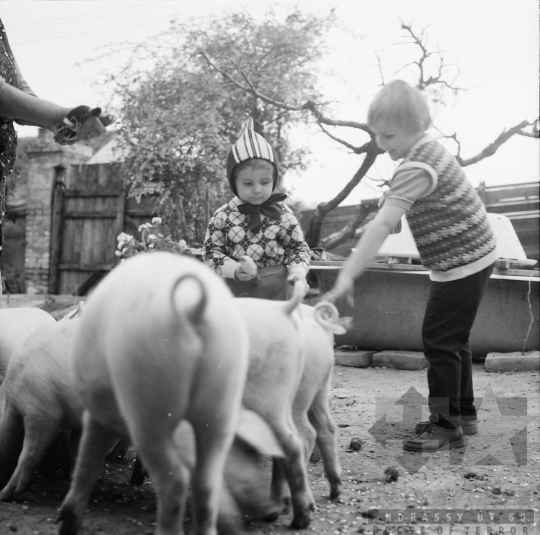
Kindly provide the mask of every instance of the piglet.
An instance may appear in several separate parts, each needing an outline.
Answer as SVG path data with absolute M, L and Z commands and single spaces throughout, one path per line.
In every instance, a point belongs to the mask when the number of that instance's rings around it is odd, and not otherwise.
M 26 307 L 19 308 L 0 308 L 0 383 L 5 374 L 10 357 L 22 341 L 30 334 L 38 328 L 44 325 L 49 325 L 55 322 L 54 318 L 48 313 L 38 308 Z
M 13 354 L 6 375 L 6 380 L 0 387 L 0 406 L 5 407 L 4 416 L 0 418 L 0 500 L 7 501 L 18 498 L 27 486 L 37 465 L 60 432 L 70 436 L 71 455 L 74 460 L 82 423 L 83 406 L 73 382 L 69 349 L 79 324 L 80 319 L 70 319 L 39 328 L 25 339 Z M 270 429 L 255 413 L 242 409 L 235 439 L 228 455 L 225 472 L 225 485 L 220 502 L 218 521 L 220 532 L 235 532 L 241 525 L 243 514 L 259 517 L 275 513 L 280 505 L 271 499 L 265 482 L 266 476 L 261 465 L 261 454 L 279 457 L 283 454 Z M 175 433 L 175 442 L 188 469 L 191 473 L 195 466 L 195 440 L 192 427 L 184 420 Z
M 341 468 L 338 456 L 336 426 L 330 411 L 330 392 L 334 360 L 334 334 L 343 334 L 350 323 L 345 317 L 340 319 L 336 307 L 330 303 L 322 302 L 314 307 L 302 304 L 294 311 L 293 316 L 304 348 L 305 358 L 301 377 L 292 406 L 292 417 L 303 445 L 304 459 L 307 461 L 316 443 L 321 453 L 326 476 L 330 485 L 330 499 L 335 499 L 340 495 L 342 483 L 341 476 Z M 272 497 L 288 507 L 289 499 L 289 488 L 287 487 L 282 462 L 278 461 L 273 463 L 272 480 Z
M 293 516 L 291 527 L 295 529 L 303 529 L 308 527 L 315 504 L 308 482 L 303 441 L 294 423 L 292 410 L 295 397 L 302 377 L 306 355 L 305 348 L 301 335 L 293 318 L 293 314 L 303 299 L 306 288 L 300 284 L 295 284 L 291 298 L 287 301 L 274 301 L 252 298 L 237 298 L 238 307 L 248 329 L 250 349 L 248 374 L 244 390 L 243 403 L 245 407 L 260 415 L 273 431 L 284 453 L 283 466 L 291 493 Z
M 80 433 L 82 426 L 81 420 L 83 407 L 72 380 L 69 353 L 69 345 L 80 320 L 75 319 L 68 321 L 48 324 L 38 329 L 30 335 L 20 344 L 11 357 L 4 382 L 0 386 L 0 490 L 0 501 L 15 499 L 24 490 L 31 478 L 36 467 L 60 431 L 65 430 L 73 431 L 75 437 Z M 71 449 L 74 459 L 76 450 L 76 442 L 72 441 Z
M 61 507 L 59 517 L 61 535 L 70 535 L 77 532 L 91 492 L 103 468 L 105 454 L 117 438 L 130 439 L 140 454 L 156 489 L 158 506 L 156 531 L 158 535 L 175 535 L 181 532 L 186 491 L 190 480 L 190 471 L 174 440 L 175 430 L 182 420 L 187 420 L 194 429 L 196 460 L 191 480 L 194 503 L 195 534 L 200 535 L 216 535 L 216 519 L 224 465 L 236 428 L 247 368 L 248 341 L 246 330 L 231 292 L 216 274 L 197 260 L 168 253 L 157 252 L 137 255 L 120 264 L 103 279 L 86 301 L 71 351 L 75 384 L 84 404 L 83 433 L 70 489 Z
M 283 452 L 272 431 L 264 421 L 255 412 L 241 408 L 235 438 L 228 454 L 224 472 L 224 483 L 220 497 L 219 511 L 217 524 L 221 535 L 238 533 L 243 526 L 245 516 L 255 519 L 273 516 L 279 512 L 280 503 L 270 497 L 268 490 L 268 476 L 262 455 L 283 458 Z M 180 451 L 187 467 L 191 471 L 195 468 L 196 459 L 194 429 L 185 421 L 180 424 L 175 433 L 175 442 Z

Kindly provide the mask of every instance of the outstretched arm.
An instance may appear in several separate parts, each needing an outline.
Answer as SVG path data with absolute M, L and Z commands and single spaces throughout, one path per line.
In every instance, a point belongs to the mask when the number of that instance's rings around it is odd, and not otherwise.
M 64 108 L 58 105 L 31 95 L 8 84 L 4 83 L 0 90 L 0 116 L 12 119 L 22 124 L 26 124 L 46 128 L 51 128 L 62 120 L 65 115 L 70 111 L 70 108 Z
M 358 242 L 356 246 L 356 250 L 348 258 L 340 272 L 333 288 L 322 297 L 323 300 L 334 302 L 344 296 L 352 290 L 355 279 L 361 276 L 384 242 L 387 237 L 395 227 L 406 211 L 405 208 L 391 205 L 385 203 L 373 220 L 368 225 L 363 235 Z
M 8 84 L 4 83 L 0 87 L 0 116 L 9 118 L 14 120 L 20 124 L 28 125 L 51 129 L 59 125 L 67 114 L 73 110 L 66 108 L 40 98 L 31 95 Z M 80 130 L 73 142 L 86 139 L 97 137 L 106 132 L 106 128 L 97 116 L 91 115 L 84 120 L 80 126 Z M 71 144 L 69 140 L 64 142 L 57 139 L 57 141 L 63 144 Z

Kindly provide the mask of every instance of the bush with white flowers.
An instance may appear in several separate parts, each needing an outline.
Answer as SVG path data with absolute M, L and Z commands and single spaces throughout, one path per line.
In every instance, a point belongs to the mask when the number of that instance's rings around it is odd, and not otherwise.
M 154 217 L 150 223 L 145 223 L 139 226 L 138 230 L 141 236 L 140 240 L 131 235 L 124 232 L 120 233 L 117 238 L 118 243 L 115 255 L 121 259 L 126 259 L 130 257 L 143 252 L 162 251 L 167 251 L 179 254 L 191 254 L 191 250 L 184 239 L 178 241 L 174 240 L 163 224 L 161 217 Z

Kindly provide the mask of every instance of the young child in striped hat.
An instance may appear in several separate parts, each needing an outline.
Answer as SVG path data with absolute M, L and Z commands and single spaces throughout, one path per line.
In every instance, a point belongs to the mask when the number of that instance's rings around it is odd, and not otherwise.
M 477 433 L 477 418 L 474 400 L 471 351 L 469 336 L 497 255 L 495 237 L 488 221 L 485 207 L 457 161 L 440 143 L 426 132 L 431 122 L 427 101 L 420 91 L 400 80 L 396 80 L 383 87 L 370 106 L 368 113 L 368 123 L 380 148 L 386 151 L 393 161 L 402 160 L 392 178 L 390 188 L 383 196 L 381 209 L 365 231 L 340 273 L 333 288 L 321 298 L 333 302 L 350 293 L 355 279 L 361 275 L 386 238 L 405 213 L 424 266 L 430 269 L 431 286 L 422 328 L 423 351 L 429 364 L 428 373 L 430 421 L 418 423 L 415 430 L 418 435 L 403 444 L 406 451 L 431 452 L 462 447 L 464 443 L 463 435 Z
M 248 296 L 276 299 L 286 299 L 286 283 L 293 284 L 299 280 L 307 286 L 305 280 L 309 267 L 310 251 L 298 221 L 290 208 L 284 202 L 286 194 L 274 192 L 279 180 L 279 165 L 275 151 L 262 135 L 255 132 L 253 119 L 249 118 L 240 137 L 230 150 L 227 160 L 227 177 L 234 196 L 229 202 L 218 209 L 209 221 L 203 249 L 204 262 L 223 277 L 237 296 Z M 267 276 L 285 281 L 285 284 L 263 284 Z

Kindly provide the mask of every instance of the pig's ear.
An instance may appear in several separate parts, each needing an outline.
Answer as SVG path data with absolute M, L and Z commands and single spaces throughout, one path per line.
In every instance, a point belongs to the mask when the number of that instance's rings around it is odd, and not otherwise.
M 262 454 L 274 457 L 284 457 L 284 453 L 273 432 L 266 422 L 256 413 L 242 407 L 240 413 L 236 433 L 237 436 Z

